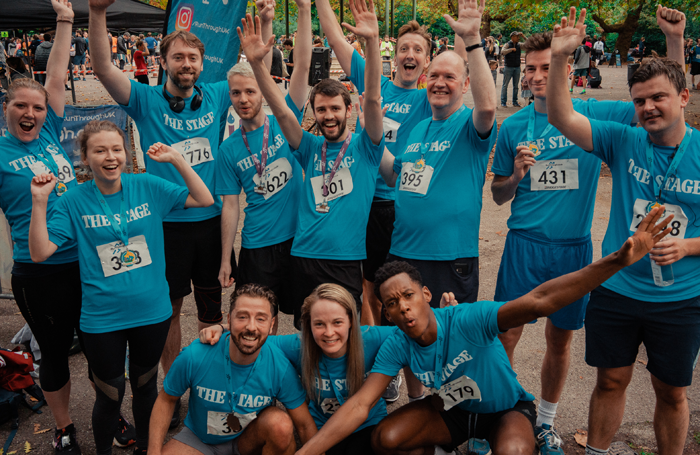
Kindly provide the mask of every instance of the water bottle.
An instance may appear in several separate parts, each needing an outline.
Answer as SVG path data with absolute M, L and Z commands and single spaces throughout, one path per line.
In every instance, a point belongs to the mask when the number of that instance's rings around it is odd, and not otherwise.
M 660 287 L 664 287 L 672 285 L 674 282 L 674 276 L 673 269 L 672 265 L 660 266 L 653 260 L 651 260 L 651 264 L 652 272 L 655 284 Z

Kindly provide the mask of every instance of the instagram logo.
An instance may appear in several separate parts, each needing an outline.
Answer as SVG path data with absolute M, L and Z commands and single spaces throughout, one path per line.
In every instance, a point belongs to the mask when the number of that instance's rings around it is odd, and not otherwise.
M 176 30 L 186 31 L 190 31 L 192 23 L 194 11 L 194 7 L 190 4 L 182 4 L 179 9 L 177 13 L 176 20 Z

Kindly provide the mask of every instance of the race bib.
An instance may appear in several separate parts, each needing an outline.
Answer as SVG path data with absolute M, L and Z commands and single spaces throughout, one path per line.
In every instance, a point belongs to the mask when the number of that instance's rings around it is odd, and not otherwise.
M 129 239 L 129 245 L 126 249 L 121 241 L 117 241 L 96 247 L 101 263 L 105 278 L 126 272 L 132 271 L 151 264 L 151 258 L 144 234 Z
M 58 173 L 57 177 L 60 182 L 67 183 L 75 179 L 75 174 L 72 165 L 66 160 L 62 154 L 51 154 L 58 167 Z M 29 166 L 34 175 L 49 174 L 52 172 L 39 160 L 37 160 Z
M 408 162 L 402 163 L 402 168 L 401 173 L 399 191 L 406 191 L 425 195 L 427 192 L 434 172 L 434 168 L 426 164 L 424 159 L 420 159 L 414 163 Z
M 211 151 L 210 143 L 208 138 L 198 137 L 189 139 L 173 144 L 172 147 L 182 154 L 188 164 L 193 167 L 202 163 L 210 161 L 213 161 L 213 155 Z
M 236 412 L 231 413 L 221 412 L 209 411 L 207 415 L 207 433 L 211 435 L 224 436 L 234 435 L 243 431 L 257 416 L 255 412 L 244 414 L 240 414 Z
M 345 196 L 351 193 L 353 189 L 353 185 L 352 176 L 348 167 L 337 170 L 332 181 L 328 186 L 329 193 L 325 200 L 329 202 L 340 197 Z M 323 203 L 324 199 L 323 195 L 323 176 L 321 175 L 310 179 L 314 195 L 315 203 L 317 206 Z M 326 175 L 326 181 L 329 177 L 328 173 Z
M 402 124 L 398 122 L 385 116 L 383 119 L 383 130 L 384 134 L 385 142 L 392 143 L 396 142 L 397 138 L 398 130 Z
M 669 214 L 673 214 L 674 218 L 669 225 L 671 229 L 670 236 L 684 239 L 688 222 L 687 217 L 680 206 L 671 204 L 664 204 L 665 208 L 665 212 L 658 222 L 663 221 Z M 630 227 L 630 231 L 635 232 L 641 222 L 653 208 L 655 203 L 653 202 L 641 199 L 636 199 L 633 209 L 633 218 Z
M 339 402 L 336 398 L 325 398 L 321 403 L 321 407 L 324 413 L 331 415 L 335 413 L 339 408 L 341 406 Z
M 266 175 L 264 180 L 266 192 L 263 196 L 265 200 L 280 192 L 286 185 L 293 175 L 291 165 L 287 159 L 283 157 L 268 165 L 265 170 Z M 260 185 L 260 177 L 256 172 L 253 177 L 253 181 L 256 187 Z
M 530 169 L 531 191 L 560 190 L 573 190 L 579 188 L 578 169 L 578 159 L 564 159 L 562 160 L 555 160 L 539 161 Z
M 476 382 L 467 376 L 462 376 L 450 382 L 442 385 L 437 394 L 442 398 L 444 405 L 444 410 L 447 411 L 462 402 L 468 400 L 477 400 L 481 401 L 481 395 L 480 390 Z

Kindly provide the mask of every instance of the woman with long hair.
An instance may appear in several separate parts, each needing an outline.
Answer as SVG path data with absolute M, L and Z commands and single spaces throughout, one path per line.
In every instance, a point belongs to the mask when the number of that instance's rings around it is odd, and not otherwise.
M 360 326 L 354 298 L 345 288 L 336 284 L 321 284 L 305 300 L 301 310 L 301 334 L 270 336 L 267 340 L 282 350 L 300 375 L 309 400 L 309 410 L 319 429 L 346 400 L 360 389 L 384 340 L 397 332 L 396 327 Z M 351 435 L 328 451 L 327 455 L 373 454 L 371 446 L 371 434 L 377 423 L 387 415 L 386 402 L 381 398 L 373 407 L 364 423 Z M 222 333 L 223 326 L 207 327 L 200 332 L 200 342 L 213 344 L 217 342 Z
M 94 179 L 68 191 L 54 204 L 52 216 L 47 221 L 47 203 L 62 187 L 55 174 L 39 173 L 31 182 L 32 209 L 28 240 L 31 259 L 36 262 L 46 262 L 66 245 L 77 243 L 82 291 L 80 326 L 83 333 L 83 347 L 95 382 L 96 398 L 92 416 L 93 432 L 97 454 L 111 454 L 113 436 L 117 426 L 119 410 L 125 391 L 125 355 L 128 341 L 130 355 L 129 370 L 136 430 L 136 454 L 147 452 L 150 413 L 157 396 L 157 378 L 158 364 L 168 333 L 172 311 L 166 281 L 162 221 L 172 210 L 190 207 L 207 207 L 215 202 L 208 188 L 179 152 L 158 142 L 149 148 L 147 155 L 156 162 L 171 163 L 180 173 L 187 187 L 183 187 L 152 175 L 124 173 L 129 158 L 123 131 L 110 121 L 92 121 L 86 125 L 79 138 L 82 161 L 89 169 Z M 61 290 L 59 285 L 50 291 Z

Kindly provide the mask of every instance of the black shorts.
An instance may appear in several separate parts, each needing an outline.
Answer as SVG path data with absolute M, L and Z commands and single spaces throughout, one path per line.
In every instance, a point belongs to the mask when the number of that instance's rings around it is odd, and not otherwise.
M 586 338 L 586 348 L 585 359 L 589 366 L 604 368 L 616 368 L 629 366 L 635 363 L 640 343 L 644 343 L 648 358 L 647 370 L 663 382 L 674 387 L 685 387 L 691 385 L 693 373 L 700 350 L 700 296 L 686 300 L 671 302 L 649 302 L 633 299 L 600 286 L 592 291 L 585 318 Z
M 404 261 L 417 268 L 421 275 L 424 284 L 433 295 L 429 305 L 434 308 L 439 308 L 441 297 L 444 292 L 453 292 L 458 303 L 473 303 L 477 301 L 479 285 L 479 257 L 463 258 L 447 261 L 432 261 L 408 259 L 389 254 L 385 262 L 398 261 Z
M 530 422 L 534 430 L 536 422 L 536 408 L 534 402 L 530 401 L 518 401 L 513 408 L 493 413 L 483 413 L 477 414 L 463 410 L 456 405 L 448 411 L 441 411 L 440 415 L 448 428 L 451 438 L 451 443 L 447 446 L 442 446 L 445 451 L 449 453 L 471 438 L 486 439 L 493 447 L 493 442 L 494 431 L 498 426 L 500 419 L 507 414 L 511 412 L 517 412 L 524 415 Z
M 374 276 L 377 270 L 384 264 L 391 247 L 391 239 L 394 227 L 395 215 L 395 206 L 394 201 L 375 198 L 372 203 L 369 215 L 366 232 L 366 250 L 367 258 L 363 262 L 363 276 L 367 281 L 374 282 Z
M 330 449 L 326 451 L 326 455 L 354 455 L 361 454 L 374 455 L 375 453 L 371 446 L 372 433 L 376 426 L 377 425 L 371 425 L 353 433 L 337 444 Z
M 221 238 L 220 215 L 207 220 L 192 222 L 163 222 L 164 240 L 164 248 L 166 264 L 166 278 L 168 282 L 170 291 L 170 299 L 175 300 L 189 295 L 192 291 L 191 284 L 203 290 L 212 296 L 216 295 L 217 289 L 219 295 L 218 300 L 208 299 L 205 308 L 201 299 L 196 299 L 199 319 L 203 322 L 217 322 L 221 320 L 221 286 L 218 280 L 221 258 Z M 236 275 L 235 255 L 231 254 L 232 276 Z
M 293 308 L 292 301 L 293 297 L 292 280 L 291 251 L 293 238 L 278 244 L 254 249 L 240 248 L 238 274 L 236 278 L 236 288 L 249 283 L 255 283 L 267 286 L 275 293 L 279 303 L 279 310 L 286 314 L 293 314 Z
M 690 74 L 693 75 L 700 75 L 700 62 L 691 62 Z
M 304 301 L 318 285 L 326 283 L 334 283 L 343 286 L 355 299 L 358 314 L 360 313 L 362 288 L 362 265 L 361 260 L 337 260 L 317 259 L 291 256 L 293 287 L 294 296 L 292 301 L 295 327 L 300 328 L 300 311 Z

